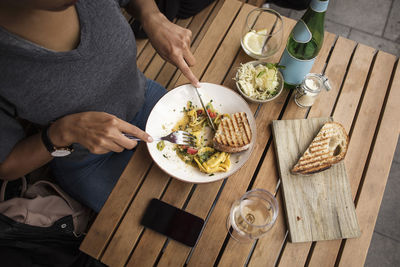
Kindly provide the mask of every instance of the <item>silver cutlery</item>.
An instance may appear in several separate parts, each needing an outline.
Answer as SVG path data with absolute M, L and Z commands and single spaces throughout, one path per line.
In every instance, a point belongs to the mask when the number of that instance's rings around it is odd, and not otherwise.
M 174 131 L 166 136 L 160 137 L 153 137 L 154 142 L 162 141 L 166 141 L 180 145 L 184 145 L 193 146 L 195 142 L 196 137 L 189 133 L 185 131 Z M 128 134 L 123 134 L 130 139 L 138 141 L 142 140 L 138 138 Z
M 192 85 L 194 87 L 198 97 L 200 100 L 202 107 L 204 110 L 207 116 L 208 121 L 211 127 L 215 132 L 216 130 L 216 128 L 209 114 L 207 109 L 206 108 L 198 91 L 198 88 Z

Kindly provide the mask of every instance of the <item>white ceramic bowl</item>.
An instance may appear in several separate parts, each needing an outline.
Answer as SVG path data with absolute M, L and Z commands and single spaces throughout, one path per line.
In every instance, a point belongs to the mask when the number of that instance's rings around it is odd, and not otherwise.
M 278 69 L 278 81 L 279 83 L 277 87 L 278 93 L 274 96 L 270 98 L 263 100 L 257 99 L 249 96 L 243 92 L 241 87 L 239 83 L 237 82 L 238 78 L 238 72 L 236 72 L 236 78 L 235 76 L 236 84 L 237 88 L 241 95 L 247 100 L 251 102 L 262 104 L 263 103 L 269 102 L 277 98 L 281 93 L 283 91 L 284 81 L 283 77 L 280 71 Z M 255 67 L 261 64 L 266 66 L 267 62 L 257 61 L 250 61 L 245 64 L 251 64 Z

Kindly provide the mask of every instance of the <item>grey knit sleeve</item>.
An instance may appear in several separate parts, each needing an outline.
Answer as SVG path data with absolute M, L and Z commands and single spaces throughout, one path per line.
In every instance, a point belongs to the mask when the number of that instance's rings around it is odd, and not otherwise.
M 25 134 L 23 128 L 20 123 L 16 120 L 10 112 L 9 105 L 0 100 L 0 126 L 1 124 L 0 131 L 0 162 L 3 162 L 16 144 L 25 137 Z

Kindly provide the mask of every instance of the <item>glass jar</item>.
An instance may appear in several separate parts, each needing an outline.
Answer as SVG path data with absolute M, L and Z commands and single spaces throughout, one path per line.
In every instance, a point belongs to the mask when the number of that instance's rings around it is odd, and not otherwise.
M 305 77 L 301 84 L 296 87 L 296 91 L 294 99 L 295 103 L 299 106 L 305 108 L 310 107 L 313 105 L 321 90 L 325 88 L 328 92 L 331 88 L 329 81 L 324 75 L 313 73 L 308 73 Z

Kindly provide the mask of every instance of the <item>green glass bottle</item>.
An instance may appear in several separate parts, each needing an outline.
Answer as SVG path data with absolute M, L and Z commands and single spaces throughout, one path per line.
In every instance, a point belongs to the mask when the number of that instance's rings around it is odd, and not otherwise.
M 325 13 L 328 6 L 329 0 L 312 0 L 309 7 L 305 13 L 295 26 L 289 36 L 287 44 L 279 64 L 286 67 L 281 71 L 283 75 L 285 83 L 285 87 L 290 89 L 295 87 L 301 83 L 306 75 L 309 73 L 318 54 L 322 46 L 324 38 L 324 25 Z

